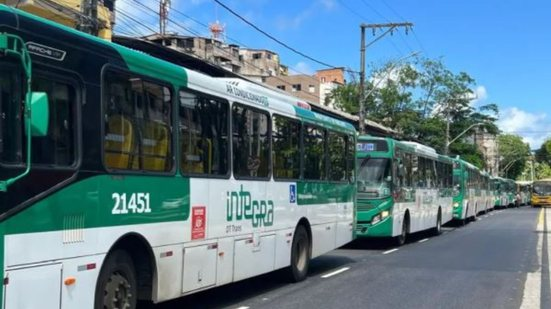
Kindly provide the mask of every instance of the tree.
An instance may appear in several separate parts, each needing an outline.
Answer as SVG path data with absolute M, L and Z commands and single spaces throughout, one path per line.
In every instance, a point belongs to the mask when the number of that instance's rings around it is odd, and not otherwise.
M 539 162 L 546 163 L 551 166 L 551 139 L 547 139 L 536 152 L 536 160 Z
M 454 73 L 446 67 L 440 59 L 434 60 L 419 58 L 404 64 L 389 62 L 380 66 L 372 66 L 370 79 L 368 78 L 365 86 L 364 111 L 367 118 L 389 127 L 401 133 L 403 139 L 411 139 L 433 147 L 441 152 L 445 149 L 447 127 L 449 122 L 449 139 L 452 139 L 474 124 L 485 123 L 476 129 L 497 135 L 499 131 L 496 125 L 498 109 L 496 104 L 488 104 L 477 108 L 471 104 L 474 97 L 473 89 L 476 84 L 474 78 L 465 72 Z M 357 83 L 352 83 L 338 88 L 333 91 L 329 98 L 336 100 L 335 108 L 354 114 L 359 113 L 359 87 Z M 480 167 L 484 168 L 484 156 L 467 137 L 473 134 L 467 134 L 462 138 L 458 139 L 450 145 L 450 154 L 459 155 Z
M 512 134 L 503 134 L 498 137 L 498 148 L 500 156 L 500 163 L 501 175 L 508 178 L 515 179 L 521 175 L 528 159 L 531 154 L 529 145 L 524 143 L 520 136 Z

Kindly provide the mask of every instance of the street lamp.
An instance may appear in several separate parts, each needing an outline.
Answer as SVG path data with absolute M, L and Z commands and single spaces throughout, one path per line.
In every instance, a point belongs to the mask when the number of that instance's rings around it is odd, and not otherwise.
M 448 141 L 449 139 L 449 131 L 447 132 L 446 137 L 446 141 L 444 153 L 446 155 L 448 155 L 449 149 L 450 144 L 451 144 L 466 133 L 473 128 L 481 125 L 485 125 L 485 123 L 481 122 L 477 123 L 476 123 L 470 126 L 450 141 Z

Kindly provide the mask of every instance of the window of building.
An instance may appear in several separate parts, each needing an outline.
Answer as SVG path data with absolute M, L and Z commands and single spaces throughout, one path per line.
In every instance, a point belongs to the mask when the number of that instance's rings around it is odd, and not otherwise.
M 328 153 L 327 153 L 329 160 L 329 180 L 334 181 L 346 181 L 346 149 L 345 136 L 334 132 L 328 131 Z
M 253 59 L 258 60 L 256 59 L 260 59 L 262 58 L 262 54 L 260 53 L 253 53 L 252 56 Z
M 301 126 L 300 122 L 289 118 L 277 115 L 274 115 L 272 123 L 273 155 L 273 167 L 274 179 L 300 179 L 300 138 Z
M 282 90 L 286 90 L 286 86 L 284 85 L 278 85 L 277 88 Z
M 309 85 L 309 91 L 310 93 L 314 93 L 315 91 L 315 85 Z
M 323 129 L 310 125 L 305 125 L 303 132 L 304 154 L 303 175 L 304 179 L 313 180 L 326 180 L 326 148 L 325 141 L 326 133 Z
M 301 84 L 293 84 L 292 87 L 292 91 L 294 92 L 301 91 Z
M 48 132 L 46 136 L 41 137 L 33 136 L 31 148 L 32 154 L 32 162 L 36 164 L 45 164 L 59 166 L 70 166 L 75 163 L 76 145 L 75 133 L 76 129 L 76 122 L 75 124 L 77 101 L 76 90 L 72 85 L 49 78 L 38 77 L 34 79 L 32 87 L 33 91 L 44 92 L 48 93 L 49 109 L 49 115 Z
M 321 83 L 325 83 L 326 82 L 326 78 L 325 77 L 321 77 Z
M 160 172 L 172 170 L 172 143 L 171 90 L 167 87 L 154 82 L 145 81 L 140 77 L 132 74 L 115 71 L 107 71 L 104 78 L 103 88 L 104 92 L 103 104 L 105 125 L 104 148 L 104 158 L 105 166 L 111 169 L 151 171 Z
M 179 125 L 181 154 L 180 159 L 182 173 L 187 174 L 199 174 L 215 176 L 223 176 L 228 175 L 229 169 L 229 142 L 228 133 L 229 111 L 229 105 L 227 101 L 222 99 L 206 95 L 198 92 L 186 91 L 179 91 L 179 113 L 180 121 Z
M 270 126 L 268 113 L 247 107 L 240 104 L 234 104 L 232 110 L 233 160 L 233 170 L 235 178 L 268 178 L 270 174 L 270 139 L 269 132 Z

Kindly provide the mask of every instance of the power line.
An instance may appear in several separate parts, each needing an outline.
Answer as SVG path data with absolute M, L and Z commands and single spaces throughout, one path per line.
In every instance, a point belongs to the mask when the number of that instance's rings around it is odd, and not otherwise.
M 386 17 L 378 11 L 375 7 L 370 4 L 365 0 L 361 0 L 363 4 L 369 8 L 382 18 L 388 22 L 391 22 L 391 20 Z M 413 50 L 407 41 L 403 36 L 401 32 L 398 32 L 398 34 L 400 38 L 405 44 L 411 53 Z M 391 42 L 394 44 L 394 43 L 392 40 Z M 404 20 L 402 19 L 402 21 L 406 21 Z
M 352 14 L 356 16 L 362 23 L 365 22 L 372 22 L 365 16 L 360 14 L 354 10 L 349 6 L 342 0 L 339 0 L 339 3 Z M 390 40 L 390 42 L 394 48 L 400 56 L 404 56 L 404 54 L 401 49 L 397 46 L 393 40 Z
M 312 61 L 327 67 L 332 68 L 336 68 L 336 66 L 331 65 L 322 61 L 316 59 L 299 51 L 271 35 L 243 17 L 239 14 L 218 0 L 213 0 L 218 4 L 235 16 L 259 32 L 281 45 L 299 55 Z
M 167 20 L 176 26 L 185 30 L 199 37 L 202 36 L 194 30 L 190 28 L 182 26 L 176 21 L 175 21 L 168 16 Z M 306 76 L 314 81 L 318 81 L 316 78 L 310 75 L 291 68 L 289 69 Z M 277 76 L 270 76 L 288 85 L 293 86 L 291 82 L 285 80 Z M 132 0 L 137 3 L 144 8 L 154 13 L 157 13 L 153 9 L 141 3 L 137 2 L 137 0 Z M 253 63 L 246 60 L 242 61 L 253 67 L 260 70 L 263 69 Z M 313 97 L 320 99 L 319 96 L 305 90 L 299 90 Z M 230 56 L 232 56 L 231 52 L 224 49 L 219 50 Z M 236 43 L 246 47 L 245 45 L 241 43 L 236 41 Z M 208 28 L 208 25 L 200 23 L 201 24 Z M 171 9 L 172 11 L 179 12 L 175 9 Z M 151 13 L 147 15 L 152 16 Z
M 200 37 L 200 35 L 192 29 L 182 26 L 177 22 L 170 18 L 167 18 L 167 20 L 176 26 L 181 28 L 195 35 Z M 122 14 L 130 19 L 135 22 L 146 28 L 151 29 L 147 26 L 139 21 L 135 18 L 131 17 L 128 13 L 120 12 Z M 285 80 L 277 76 L 270 76 L 288 85 L 293 86 L 291 82 Z M 302 89 L 298 90 L 313 97 L 319 100 L 320 98 L 319 96 Z M 144 8 L 154 13 L 157 13 L 153 9 L 134 0 Z M 244 62 L 257 69 L 262 69 L 254 64 L 243 59 Z M 232 53 L 224 49 L 219 50 L 223 52 L 232 57 Z M 149 16 L 152 16 L 151 13 L 148 13 Z M 143 9 L 139 9 L 144 13 Z M 310 78 L 314 79 L 313 77 Z M 119 11 L 121 10 L 116 10 Z
M 384 5 L 400 19 L 403 21 L 407 20 L 406 19 L 388 4 L 385 0 L 381 0 Z M 412 33 L 419 46 L 425 55 L 426 54 L 428 57 L 428 54 L 422 43 L 418 37 L 416 33 L 412 28 Z

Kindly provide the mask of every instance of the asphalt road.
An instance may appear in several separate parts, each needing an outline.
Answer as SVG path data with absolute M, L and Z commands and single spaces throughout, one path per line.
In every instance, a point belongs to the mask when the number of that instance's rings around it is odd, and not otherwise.
M 308 279 L 298 284 L 288 284 L 280 271 L 192 295 L 173 301 L 144 307 L 154 309 L 181 308 L 229 308 L 233 309 L 260 308 L 470 308 L 551 308 L 549 276 L 549 250 L 545 220 L 551 231 L 551 210 L 547 210 L 547 220 L 538 217 L 541 209 L 523 208 L 493 211 L 464 227 L 445 227 L 443 235 L 431 237 L 425 233 L 412 235 L 407 244 L 396 249 L 387 241 L 358 241 L 313 260 Z

